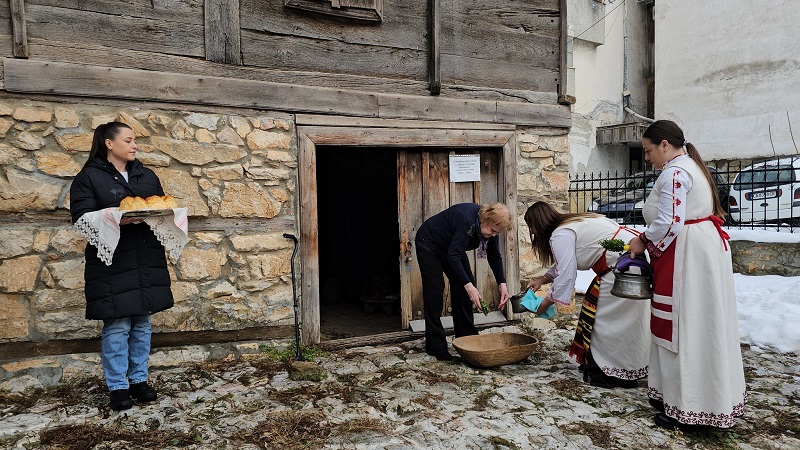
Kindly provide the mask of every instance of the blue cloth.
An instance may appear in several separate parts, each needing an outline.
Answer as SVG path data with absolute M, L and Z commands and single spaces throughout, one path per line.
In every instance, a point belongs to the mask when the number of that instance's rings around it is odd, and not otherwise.
M 151 331 L 151 323 L 150 316 L 137 316 L 112 320 L 104 320 L 101 342 L 101 358 L 107 385 L 110 391 L 129 388 L 129 384 L 133 384 L 147 381 L 148 375 L 148 361 L 150 349 Z
M 521 301 L 521 305 L 532 312 L 535 313 L 538 309 L 544 299 L 544 298 L 536 295 L 533 291 L 529 289 Z M 555 314 L 555 303 L 545 310 L 545 312 L 537 316 L 543 318 L 548 319 L 552 318 Z

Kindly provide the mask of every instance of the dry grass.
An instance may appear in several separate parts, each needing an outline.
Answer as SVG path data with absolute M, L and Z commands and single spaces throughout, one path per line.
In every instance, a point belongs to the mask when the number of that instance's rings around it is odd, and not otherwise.
M 583 435 L 589 437 L 591 440 L 593 445 L 603 448 L 613 448 L 615 443 L 611 437 L 611 429 L 608 427 L 601 424 L 579 423 L 573 423 L 569 424 L 558 426 L 565 435 Z
M 45 449 L 54 450 L 89 450 L 105 442 L 114 442 L 123 441 L 133 445 L 148 448 L 158 448 L 168 446 L 174 446 L 181 447 L 199 443 L 201 439 L 199 435 L 172 430 L 159 430 L 143 432 L 117 427 L 103 427 L 91 424 L 85 425 L 71 425 L 53 428 L 43 431 L 40 436 L 40 443 Z
M 329 422 L 324 414 L 318 411 L 279 411 L 251 430 L 238 433 L 236 438 L 255 445 L 267 450 L 301 450 L 322 448 L 331 437 L 337 435 L 349 435 L 367 433 L 388 433 L 388 427 L 380 420 L 366 417 L 362 418 L 351 419 L 338 424 Z

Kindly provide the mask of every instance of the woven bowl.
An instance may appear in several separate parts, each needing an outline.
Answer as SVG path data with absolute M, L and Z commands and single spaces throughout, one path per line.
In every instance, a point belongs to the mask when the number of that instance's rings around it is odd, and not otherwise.
M 453 346 L 466 362 L 477 367 L 492 367 L 516 363 L 524 360 L 533 354 L 539 343 L 537 339 L 529 335 L 516 333 L 494 333 L 461 337 L 453 339 Z

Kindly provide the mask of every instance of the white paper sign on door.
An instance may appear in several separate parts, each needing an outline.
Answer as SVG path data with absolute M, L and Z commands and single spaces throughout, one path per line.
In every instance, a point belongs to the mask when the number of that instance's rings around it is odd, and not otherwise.
M 480 181 L 480 154 L 469 154 L 467 155 L 449 155 L 449 164 L 450 182 L 465 182 Z

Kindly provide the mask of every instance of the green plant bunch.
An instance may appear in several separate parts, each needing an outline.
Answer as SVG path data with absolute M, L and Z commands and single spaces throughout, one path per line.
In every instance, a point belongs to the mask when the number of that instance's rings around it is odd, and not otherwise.
M 482 298 L 480 301 L 481 311 L 482 311 L 484 315 L 488 315 L 488 314 L 490 311 L 488 306 Z
M 609 240 L 602 240 L 598 243 L 604 248 L 611 251 L 616 251 L 620 252 L 627 251 L 629 247 L 623 240 L 619 239 L 611 239 Z

